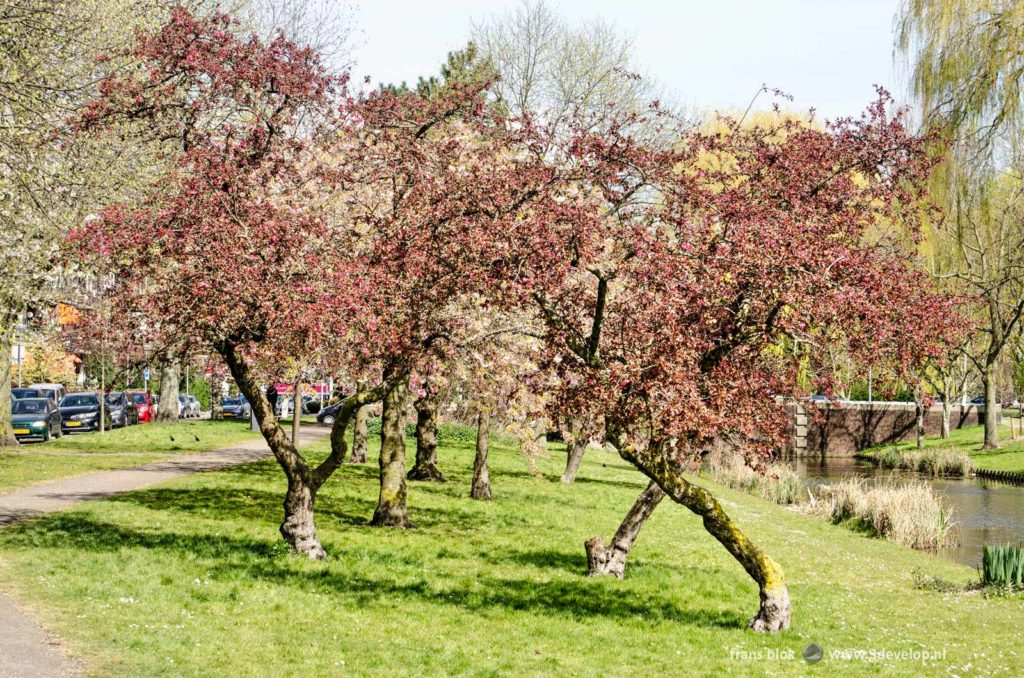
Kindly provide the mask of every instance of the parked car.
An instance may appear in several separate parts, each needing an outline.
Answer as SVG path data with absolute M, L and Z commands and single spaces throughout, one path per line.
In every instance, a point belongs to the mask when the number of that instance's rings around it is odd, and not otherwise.
M 63 432 L 99 430 L 100 426 L 100 403 L 99 396 L 93 392 L 84 392 L 67 395 L 60 401 L 59 408 L 61 416 Z M 104 408 L 103 419 L 105 429 L 111 427 L 111 418 L 109 408 Z
M 28 385 L 28 388 L 36 390 L 44 394 L 43 397 L 47 397 L 53 400 L 55 404 L 59 404 L 66 394 L 65 388 L 62 384 L 52 383 L 37 383 Z
M 223 418 L 249 419 L 250 415 L 250 407 L 247 401 L 242 398 L 224 397 L 222 401 Z
M 332 405 L 325 406 L 317 415 L 317 422 L 328 425 L 333 425 L 336 419 L 338 411 L 339 411 L 344 401 L 340 401 Z
M 155 412 L 153 400 L 151 394 L 147 391 L 129 391 L 126 395 L 133 401 L 137 409 L 137 423 L 152 423 L 155 419 Z
M 107 407 L 110 411 L 110 414 L 113 427 L 124 427 L 130 425 L 134 425 L 139 423 L 139 412 L 138 407 L 132 399 L 125 392 L 115 392 L 107 394 Z
M 179 418 L 187 418 L 198 417 L 199 415 L 198 401 L 192 396 L 184 394 L 179 394 L 178 398 L 179 404 Z
M 305 414 L 315 414 L 319 413 L 322 404 L 320 400 L 319 396 L 311 396 L 307 395 L 302 397 L 302 412 Z
M 189 402 L 190 407 L 194 417 L 200 417 L 202 413 L 201 405 L 197 398 L 193 395 L 190 394 L 186 396 Z
M 43 398 L 47 397 L 45 393 L 37 389 L 31 388 L 11 388 L 11 395 L 14 400 L 26 398 Z
M 61 415 L 56 405 L 48 398 L 22 398 L 12 401 L 12 423 L 15 435 L 18 440 L 36 438 L 45 442 L 62 435 L 62 428 Z
M 985 396 L 983 395 L 971 399 L 969 402 L 971 404 L 979 404 L 984 405 L 985 403 Z

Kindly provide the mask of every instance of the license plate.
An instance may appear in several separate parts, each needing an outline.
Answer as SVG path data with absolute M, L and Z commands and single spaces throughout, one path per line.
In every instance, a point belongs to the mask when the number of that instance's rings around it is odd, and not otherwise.
M 234 417 L 234 414 L 229 412 L 224 412 L 223 415 L 226 418 Z
M 77 421 L 70 421 L 65 424 L 69 427 L 78 427 L 82 425 L 81 422 Z
M 14 429 L 14 433 L 17 435 L 28 435 L 30 434 L 30 430 L 28 429 Z

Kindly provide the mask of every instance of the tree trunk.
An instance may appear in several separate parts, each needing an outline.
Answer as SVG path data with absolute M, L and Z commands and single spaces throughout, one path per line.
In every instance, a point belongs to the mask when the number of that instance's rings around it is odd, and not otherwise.
M 674 460 L 671 452 L 656 445 L 649 446 L 642 454 L 632 446 L 616 445 L 622 457 L 636 466 L 659 485 L 672 500 L 686 507 L 702 518 L 705 529 L 723 545 L 759 586 L 760 606 L 758 613 L 749 623 L 751 629 L 761 632 L 775 632 L 790 627 L 791 608 L 782 568 L 746 536 L 725 512 L 711 492 L 686 480 L 680 467 Z
M 472 479 L 470 496 L 474 499 L 487 501 L 492 499 L 487 462 L 489 443 L 489 412 L 483 409 L 478 416 L 478 426 L 473 478 Z
M 156 418 L 156 422 L 176 422 L 179 418 L 178 413 L 179 399 L 180 363 L 174 356 L 167 354 L 160 360 L 160 401 Z
M 982 376 L 985 392 L 984 433 L 984 442 L 983 449 L 994 450 L 999 448 L 999 443 L 996 412 L 996 397 L 995 368 L 994 363 L 986 366 Z
M 567 448 L 567 462 L 565 470 L 561 478 L 561 482 L 566 483 L 574 483 L 583 457 L 587 446 L 587 440 L 580 438 L 574 438 Z
M 0 447 L 13 447 L 19 444 L 15 436 L 12 424 L 11 385 L 11 355 L 14 332 L 14 321 L 11 314 L 3 314 L 0 318 Z
M 298 446 L 301 421 L 301 402 L 300 383 L 297 379 L 293 388 L 293 405 L 291 439 L 294 446 Z
M 950 435 L 951 404 L 950 400 L 952 396 L 952 390 L 949 385 L 945 383 L 949 380 L 947 378 L 944 382 L 942 401 L 942 418 L 940 432 L 940 439 L 948 439 Z
M 363 464 L 367 463 L 367 443 L 368 439 L 367 424 L 369 412 L 369 406 L 362 406 L 357 409 L 354 417 L 352 453 L 350 457 L 349 463 L 354 464 Z
M 290 478 L 284 502 L 285 518 L 280 527 L 280 533 L 296 553 L 302 554 L 313 560 L 322 560 L 326 558 L 326 553 L 318 539 L 314 521 L 314 509 L 316 490 L 310 483 L 305 482 L 297 475 Z
M 380 470 L 380 490 L 378 503 L 370 525 L 382 527 L 410 527 L 406 506 L 407 490 L 405 479 L 405 436 L 406 430 L 404 414 L 408 397 L 408 387 L 406 381 L 402 380 L 387 393 L 383 400 L 381 428 L 381 446 L 379 462 Z
M 215 372 L 210 378 L 211 396 L 211 400 L 210 404 L 211 410 L 211 420 L 223 420 L 223 405 L 221 401 L 223 396 L 222 391 L 222 381 Z
M 437 459 L 438 430 L 437 425 L 437 395 L 429 392 L 421 398 L 418 398 L 414 403 L 417 415 L 416 434 L 417 447 L 415 464 L 408 474 L 408 479 L 429 481 L 446 482 L 438 466 Z
M 918 449 L 923 449 L 924 445 L 925 431 L 925 424 L 924 420 L 925 416 L 924 400 L 924 396 L 923 392 L 918 392 L 915 396 L 916 440 L 916 445 Z
M 225 360 L 229 370 L 240 390 L 248 399 L 252 412 L 267 443 L 285 474 L 288 482 L 284 503 L 284 519 L 279 529 L 282 536 L 295 552 L 314 560 L 323 560 L 327 555 L 317 537 L 314 520 L 314 506 L 316 493 L 329 474 L 315 473 L 288 438 L 275 415 L 264 391 L 233 344 L 223 342 L 214 346 Z
M 626 561 L 632 545 L 645 522 L 665 496 L 664 491 L 652 480 L 633 505 L 615 534 L 610 546 L 605 546 L 602 537 L 596 535 L 585 542 L 588 562 L 588 576 L 610 575 L 619 579 L 623 578 Z

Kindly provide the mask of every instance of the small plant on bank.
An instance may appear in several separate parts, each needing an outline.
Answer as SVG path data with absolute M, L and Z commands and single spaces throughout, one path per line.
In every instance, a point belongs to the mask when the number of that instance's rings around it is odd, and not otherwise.
M 1024 589 L 1024 546 L 1020 545 L 1000 544 L 993 545 L 987 544 L 983 547 L 982 569 L 981 567 L 982 583 L 987 586 L 1009 589 Z

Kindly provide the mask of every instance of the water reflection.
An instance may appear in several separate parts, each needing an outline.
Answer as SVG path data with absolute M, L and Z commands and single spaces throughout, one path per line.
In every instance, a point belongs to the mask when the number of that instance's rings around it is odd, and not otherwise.
M 939 555 L 973 567 L 980 567 L 982 548 L 985 543 L 1024 542 L 1024 487 L 1011 485 L 983 479 L 937 479 L 927 478 L 937 492 L 943 496 L 944 502 L 954 510 L 953 518 L 959 538 L 959 546 L 939 550 Z M 917 474 L 879 469 L 867 462 L 845 457 L 829 458 L 807 458 L 794 461 L 793 465 L 808 485 L 812 486 L 849 477 L 860 477 L 872 482 L 894 475 L 904 477 L 924 477 Z

